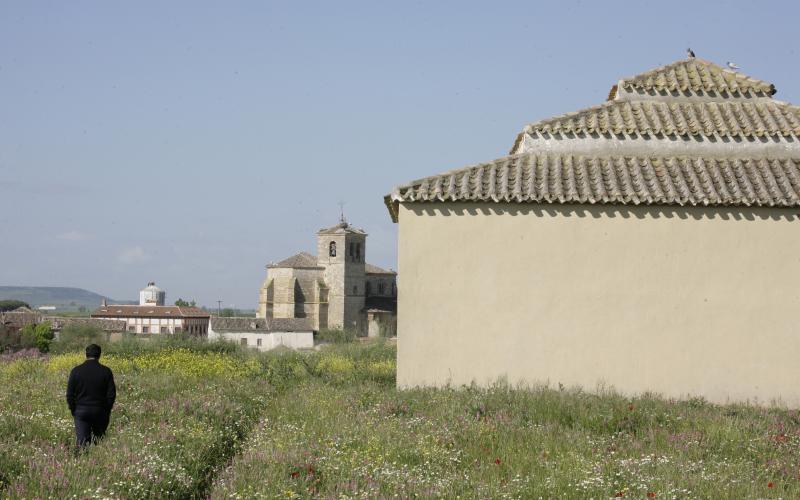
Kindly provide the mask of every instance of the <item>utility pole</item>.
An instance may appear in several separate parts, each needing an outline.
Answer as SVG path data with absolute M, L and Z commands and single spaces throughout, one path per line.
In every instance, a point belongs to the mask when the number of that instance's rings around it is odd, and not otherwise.
M 221 315 L 221 300 L 218 300 L 218 317 L 222 316 Z

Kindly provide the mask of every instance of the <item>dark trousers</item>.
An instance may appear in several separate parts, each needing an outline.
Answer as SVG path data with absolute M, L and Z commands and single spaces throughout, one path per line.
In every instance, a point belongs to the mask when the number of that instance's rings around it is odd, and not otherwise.
M 87 406 L 78 406 L 75 410 L 74 415 L 74 419 L 77 442 L 77 446 L 80 448 L 103 437 L 105 433 L 109 423 L 110 412 L 104 408 Z

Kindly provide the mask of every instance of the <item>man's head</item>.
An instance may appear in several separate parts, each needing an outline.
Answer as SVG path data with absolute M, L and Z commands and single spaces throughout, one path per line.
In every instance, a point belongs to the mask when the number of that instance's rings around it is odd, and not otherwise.
M 101 352 L 101 347 L 96 344 L 90 344 L 85 348 L 86 358 L 99 359 Z

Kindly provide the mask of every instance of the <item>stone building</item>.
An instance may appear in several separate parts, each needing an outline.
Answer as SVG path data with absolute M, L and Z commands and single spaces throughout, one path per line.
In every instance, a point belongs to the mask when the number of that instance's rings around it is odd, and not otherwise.
M 267 265 L 267 276 L 260 290 L 257 316 L 261 318 L 307 318 L 313 329 L 340 328 L 356 331 L 360 335 L 393 334 L 395 327 L 397 290 L 396 285 L 396 273 L 366 263 L 366 233 L 343 220 L 335 226 L 317 232 L 317 255 L 301 252 L 277 263 Z
M 795 313 L 800 303 L 800 108 L 774 99 L 774 85 L 693 57 L 616 82 L 606 102 L 584 110 L 535 122 L 521 130 L 508 156 L 399 185 L 385 199 L 392 219 L 399 224 L 399 269 L 404 275 L 399 296 L 398 341 L 398 386 L 490 383 L 501 378 L 513 383 L 579 386 L 589 390 L 609 386 L 627 394 L 653 391 L 668 397 L 702 396 L 714 402 L 745 401 L 800 406 L 799 332 Z

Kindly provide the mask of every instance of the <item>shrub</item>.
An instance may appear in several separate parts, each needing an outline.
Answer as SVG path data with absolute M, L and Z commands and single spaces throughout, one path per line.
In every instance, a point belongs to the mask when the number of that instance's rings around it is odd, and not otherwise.
M 75 324 L 65 326 L 60 333 L 58 340 L 52 343 L 51 351 L 60 353 L 74 351 L 78 351 L 82 352 L 86 346 L 93 343 L 98 344 L 104 343 L 106 336 L 104 332 L 96 326 Z
M 317 343 L 348 343 L 356 341 L 356 335 L 354 331 L 339 329 L 326 329 L 319 331 L 316 337 Z
M 25 349 L 35 348 L 44 353 L 49 351 L 50 345 L 54 337 L 52 328 L 49 322 L 44 322 L 37 325 L 27 325 L 20 330 L 20 346 Z

